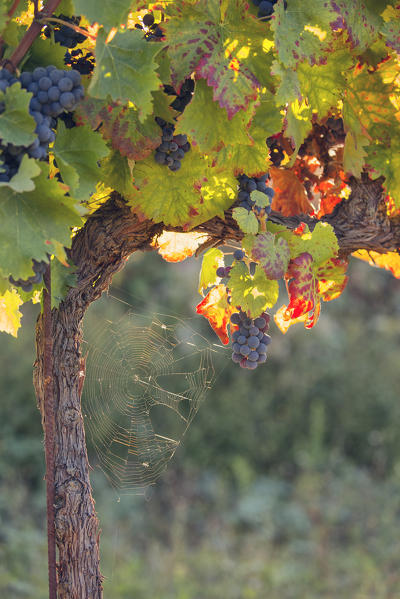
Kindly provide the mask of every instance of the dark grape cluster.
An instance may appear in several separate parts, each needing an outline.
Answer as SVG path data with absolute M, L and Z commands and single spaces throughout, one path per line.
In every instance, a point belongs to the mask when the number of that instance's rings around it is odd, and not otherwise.
M 71 27 L 59 23 L 55 23 L 44 28 L 44 33 L 47 38 L 51 37 L 52 31 L 54 32 L 54 40 L 62 46 L 70 49 L 74 48 L 79 44 L 85 41 L 86 37 L 84 34 L 76 31 Z M 61 14 L 55 17 L 67 23 L 78 26 L 80 25 L 81 17 L 77 16 L 69 17 Z
M 251 199 L 251 193 L 256 190 L 261 192 L 268 196 L 271 202 L 274 195 L 274 190 L 266 185 L 266 182 L 268 178 L 268 174 L 265 174 L 260 177 L 255 177 L 251 178 L 244 174 L 238 177 L 239 185 L 238 199 L 240 202 L 240 206 L 250 211 L 254 208 L 258 212 L 264 211 L 267 215 L 271 212 L 271 206 L 269 205 L 262 209 L 255 205 L 255 201 Z
M 46 158 L 49 144 L 55 140 L 55 134 L 53 130 L 56 124 L 56 118 L 65 111 L 71 112 L 83 97 L 84 93 L 80 73 L 75 70 L 63 71 L 51 65 L 45 68 L 39 66 L 32 72 L 25 71 L 20 75 L 21 86 L 33 94 L 30 103 L 30 112 L 37 124 L 35 131 L 37 135 L 35 142 L 28 148 L 28 153 L 31 157 L 42 160 Z
M 21 147 L 18 147 L 12 144 L 3 144 L 0 139 L 0 158 L 1 162 L 0 167 L 0 182 L 8 182 L 17 172 L 25 149 Z M 5 92 L 7 88 L 18 81 L 7 69 L 0 69 L 0 91 Z M 0 115 L 5 109 L 4 103 L 0 102 Z
M 258 365 L 265 362 L 267 358 L 267 346 L 271 343 L 271 338 L 267 333 L 269 327 L 270 315 L 266 312 L 257 318 L 253 319 L 247 316 L 245 312 L 241 310 L 232 314 L 230 322 L 238 328 L 232 334 L 233 349 L 232 358 L 233 362 L 239 364 L 242 368 L 246 368 L 252 370 L 256 369 Z
M 70 52 L 66 51 L 64 58 L 64 63 L 69 66 L 78 71 L 82 75 L 89 75 L 94 70 L 95 66 L 95 58 L 92 52 L 85 52 L 81 49 L 77 49 Z
M 168 166 L 171 171 L 176 171 L 180 169 L 181 165 L 181 161 L 185 155 L 190 149 L 190 144 L 187 139 L 187 136 L 183 134 L 174 135 L 174 125 L 157 116 L 156 121 L 162 130 L 162 141 L 156 150 L 154 155 L 156 163 Z
M 28 292 L 32 291 L 33 285 L 41 283 L 42 279 L 47 267 L 47 263 L 44 261 L 39 262 L 34 259 L 32 259 L 33 265 L 32 267 L 35 274 L 26 280 L 19 279 L 15 280 L 11 275 L 9 278 L 10 283 L 17 287 L 20 287 L 23 291 Z
M 270 159 L 274 167 L 279 167 L 282 161 L 284 158 L 284 152 L 281 146 L 280 146 L 278 138 L 274 136 L 267 138 L 266 142 L 270 152 Z
M 193 95 L 195 84 L 194 80 L 188 77 L 183 83 L 180 90 L 179 95 L 171 85 L 164 85 L 164 92 L 167 94 L 176 97 L 170 105 L 173 109 L 182 113 L 191 100 Z
M 144 15 L 142 19 L 142 24 L 137 24 L 134 26 L 138 29 L 142 29 L 145 33 L 145 39 L 148 41 L 159 41 L 163 38 L 164 34 L 158 23 L 155 23 L 154 15 L 150 12 Z
M 273 15 L 274 7 L 278 0 L 253 0 L 253 4 L 257 7 L 258 7 L 258 18 L 269 18 Z

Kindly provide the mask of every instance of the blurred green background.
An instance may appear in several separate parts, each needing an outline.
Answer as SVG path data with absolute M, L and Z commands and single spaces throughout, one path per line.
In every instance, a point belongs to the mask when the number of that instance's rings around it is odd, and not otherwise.
M 400 283 L 388 274 L 353 259 L 348 287 L 339 299 L 324 305 L 317 328 L 309 332 L 297 324 L 284 337 L 273 324 L 270 357 L 266 365 L 253 372 L 242 372 L 223 352 L 217 359 L 218 378 L 164 475 L 147 496 L 118 496 L 96 464 L 96 457 L 89 443 L 93 488 L 101 526 L 101 554 L 106 599 L 377 599 L 400 598 Z M 0 391 L 0 598 L 47 598 L 44 475 L 42 431 L 31 382 L 37 307 L 28 305 L 24 313 L 24 327 L 17 340 L 2 334 L 0 341 L 1 376 Z M 218 340 L 201 317 L 194 317 L 199 262 L 193 259 L 177 265 L 166 264 L 154 253 L 135 255 L 115 278 L 111 293 L 125 300 L 139 314 L 165 312 L 189 319 L 214 342 Z M 128 306 L 106 297 L 91 307 L 85 326 L 92 328 L 125 312 Z

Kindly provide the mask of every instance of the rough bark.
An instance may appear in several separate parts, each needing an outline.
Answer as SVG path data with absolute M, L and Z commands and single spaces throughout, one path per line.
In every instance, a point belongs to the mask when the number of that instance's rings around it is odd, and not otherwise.
M 52 311 L 53 350 L 54 371 L 52 376 L 56 415 L 56 536 L 59 555 L 58 580 L 58 597 L 62 599 L 100 599 L 102 595 L 102 579 L 99 567 L 99 526 L 92 497 L 80 399 L 85 371 L 84 361 L 81 355 L 82 320 L 87 309 L 108 287 L 115 272 L 121 269 L 129 255 L 136 250 L 147 249 L 152 238 L 166 227 L 147 221 L 139 221 L 118 195 L 114 194 L 109 201 L 92 215 L 73 240 L 71 256 L 77 266 L 78 287 L 71 289 L 59 308 Z M 337 206 L 334 213 L 323 219 L 333 226 L 338 237 L 341 253 L 345 256 L 359 248 L 384 252 L 400 248 L 400 220 L 387 218 L 383 204 L 383 194 L 380 182 L 364 181 L 352 181 L 353 192 L 350 199 Z M 242 234 L 228 212 L 225 219 L 214 218 L 196 229 L 206 233 L 215 244 L 228 240 L 240 240 Z M 44 419 L 43 402 L 43 321 L 40 316 L 37 325 L 37 358 L 34 371 L 34 381 L 40 410 Z M 271 220 L 294 229 L 303 220 L 313 228 L 316 221 L 306 216 L 287 218 L 273 212 Z

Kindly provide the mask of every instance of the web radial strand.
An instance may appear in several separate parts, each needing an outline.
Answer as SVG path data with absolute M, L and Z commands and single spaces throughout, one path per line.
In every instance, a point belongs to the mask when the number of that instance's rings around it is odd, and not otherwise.
M 121 493 L 144 493 L 147 487 L 154 484 L 165 469 L 192 421 L 215 378 L 214 357 L 219 349 L 177 317 L 166 316 L 148 317 L 129 312 L 116 322 L 107 321 L 100 331 L 85 331 L 87 349 L 86 378 L 82 400 L 88 433 L 100 466 L 111 483 Z

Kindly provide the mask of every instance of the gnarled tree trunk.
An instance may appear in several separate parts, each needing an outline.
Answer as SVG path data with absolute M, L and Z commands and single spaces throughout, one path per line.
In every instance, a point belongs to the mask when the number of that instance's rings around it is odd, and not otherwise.
M 102 595 L 102 579 L 99 567 L 99 525 L 91 492 L 81 404 L 81 393 L 85 372 L 85 365 L 81 354 L 82 320 L 88 307 L 108 288 L 114 273 L 121 269 L 132 251 L 148 248 L 150 240 L 165 227 L 161 224 L 138 220 L 118 195 L 114 194 L 109 201 L 94 213 L 74 238 L 70 255 L 77 267 L 78 287 L 71 289 L 59 308 L 52 311 L 53 356 L 53 389 L 56 417 L 55 530 L 59 556 L 58 573 L 58 598 L 63 599 L 100 599 Z M 358 249 L 368 249 L 383 252 L 397 249 L 400 245 L 400 221 L 387 218 L 383 205 L 383 195 L 380 182 L 352 181 L 353 193 L 349 200 L 338 205 L 333 214 L 325 218 L 335 229 L 343 257 Z M 217 244 L 227 239 L 239 241 L 243 235 L 228 212 L 224 221 L 216 217 L 196 228 L 205 233 Z M 44 420 L 44 346 L 43 319 L 40 315 L 37 325 L 37 358 L 34 370 L 34 382 L 40 411 Z M 306 221 L 312 229 L 316 221 L 306 216 L 288 218 L 272 213 L 271 220 L 294 229 L 301 221 Z

